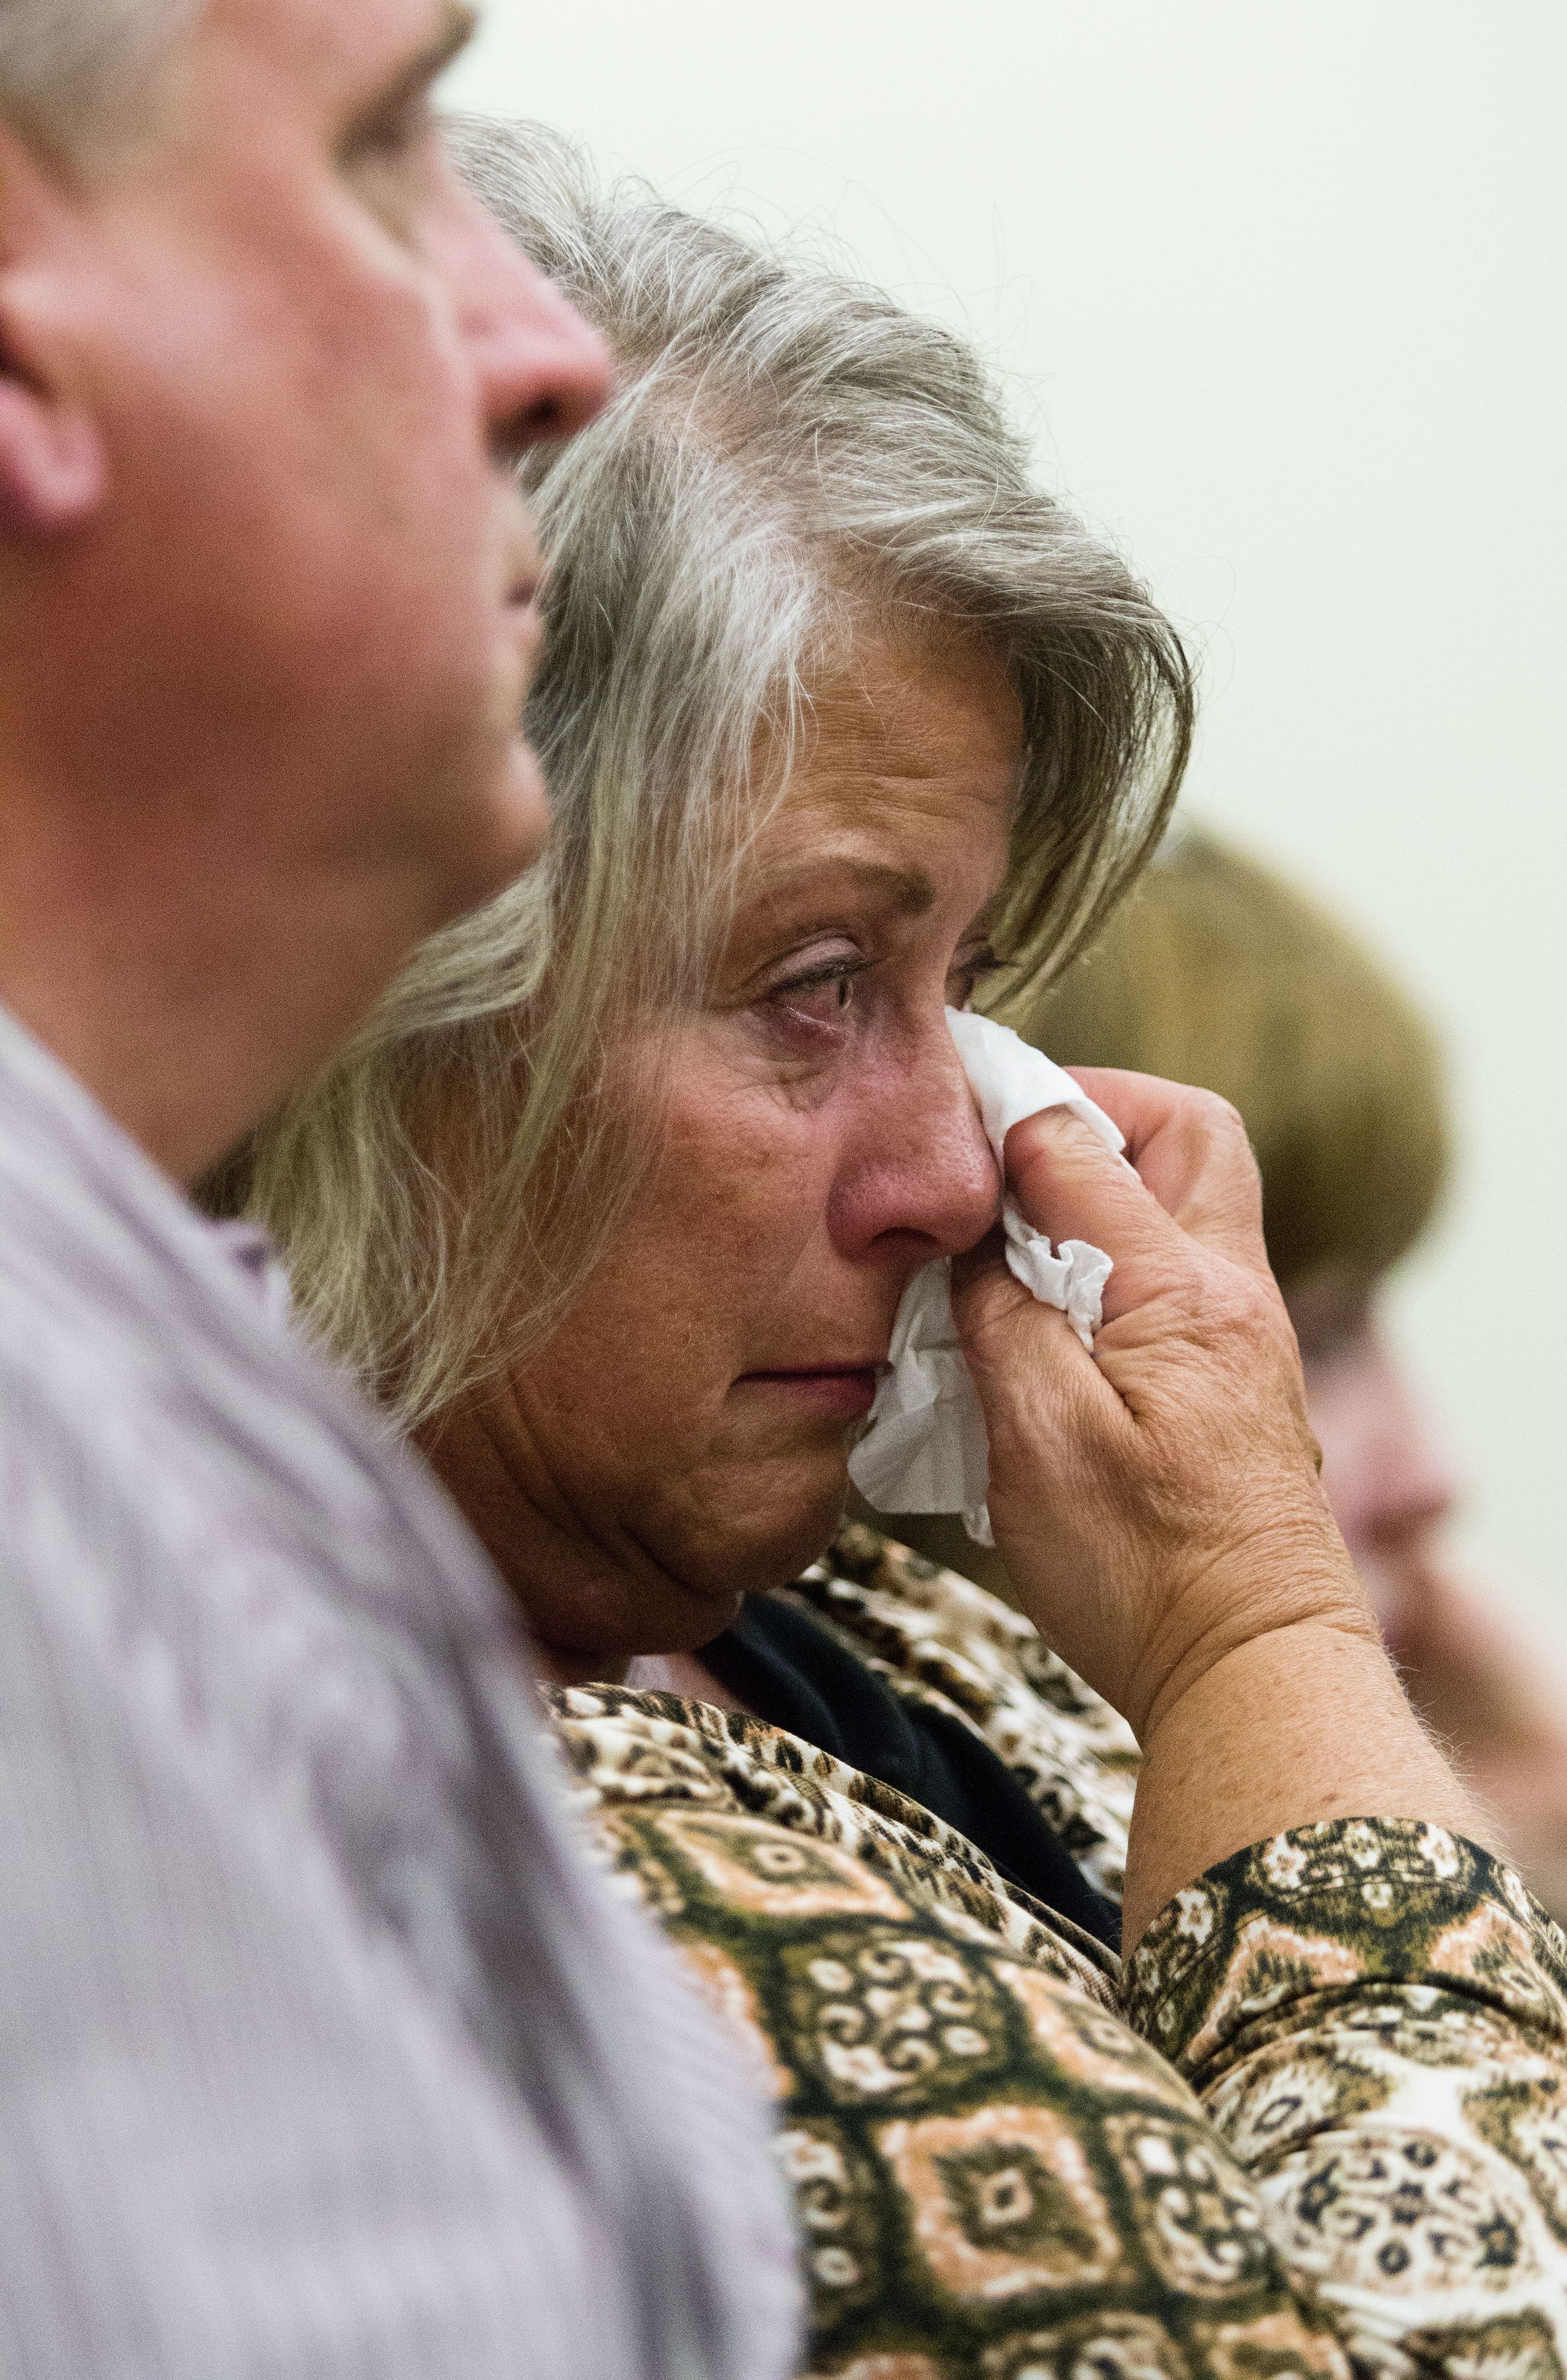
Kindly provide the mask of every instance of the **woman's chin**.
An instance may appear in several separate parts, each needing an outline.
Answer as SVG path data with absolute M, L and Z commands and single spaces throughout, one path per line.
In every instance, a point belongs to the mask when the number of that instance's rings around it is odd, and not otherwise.
M 811 1463 L 771 1463 L 755 1471 L 735 1466 L 726 1480 L 722 1504 L 714 1509 L 714 1525 L 702 1550 L 700 1568 L 711 1588 L 731 1584 L 748 1593 L 789 1583 L 820 1556 L 838 1530 L 848 1492 L 846 1457 L 841 1448 L 827 1450 Z

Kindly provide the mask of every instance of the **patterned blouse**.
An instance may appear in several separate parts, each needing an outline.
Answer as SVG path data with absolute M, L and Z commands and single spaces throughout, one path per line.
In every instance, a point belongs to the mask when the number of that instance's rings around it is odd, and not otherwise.
M 1187 1886 L 1155 1921 L 1127 1964 L 1004 1880 L 966 1839 L 891 1788 L 754 1718 L 665 1694 L 595 1685 L 553 1695 L 567 1755 L 611 1863 L 662 1921 L 775 2097 L 812 2289 L 809 2373 L 827 2380 L 1560 2380 L 1567 2372 L 1567 1943 L 1508 1871 L 1473 1844 L 1415 1821 L 1336 1820 L 1253 1845 Z M 1005 1605 L 856 1526 L 788 1592 L 874 1666 L 895 1693 L 959 1714 L 1014 1770 L 1099 1889 L 1119 1890 L 1137 1755 L 1129 1731 Z

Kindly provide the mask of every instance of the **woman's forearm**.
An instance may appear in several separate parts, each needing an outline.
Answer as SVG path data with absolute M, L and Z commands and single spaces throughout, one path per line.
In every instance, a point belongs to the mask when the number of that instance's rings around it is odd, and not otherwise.
M 1047 1641 L 1131 1721 L 1146 1754 L 1132 1830 L 1124 1933 L 1132 1944 L 1170 1898 L 1233 1852 L 1286 1830 L 1348 1816 L 1415 1819 L 1485 1840 L 1480 1814 L 1414 1714 L 1382 1648 L 1371 1607 L 1321 1495 L 1294 1335 L 1265 1260 L 1257 1174 L 1237 1117 L 1206 1095 L 1141 1078 L 1089 1073 L 1086 1087 L 1122 1123 L 1137 1171 L 1113 1158 L 1085 1126 L 1052 1111 L 1014 1127 L 1007 1145 L 1010 1185 L 1027 1220 L 1108 1250 L 1114 1261 L 1091 1359 L 1060 1317 L 1034 1304 L 990 1254 L 954 1269 L 955 1305 L 990 1427 L 991 1522 L 1020 1601 Z
M 1495 1848 L 1480 1811 L 1414 1715 L 1391 1666 L 1375 1636 L 1324 1620 L 1307 1620 L 1235 1645 L 1161 1706 L 1148 1731 L 1131 1830 L 1123 1937 L 1129 1950 L 1159 1911 L 1185 1885 L 1237 1851 L 1291 1828 L 1345 1816 L 1403 1817 L 1424 1821 Z

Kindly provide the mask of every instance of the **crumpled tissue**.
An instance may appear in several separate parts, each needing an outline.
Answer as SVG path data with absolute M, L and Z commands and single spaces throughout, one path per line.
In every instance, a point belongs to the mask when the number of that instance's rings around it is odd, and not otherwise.
M 849 1455 L 849 1475 L 869 1503 L 887 1512 L 962 1513 L 967 1534 L 981 1546 L 993 1544 L 988 1512 L 989 1449 L 983 1413 L 959 1344 L 952 1310 L 950 1261 L 939 1258 L 914 1275 L 900 1304 L 890 1347 L 890 1368 L 880 1385 L 865 1434 Z M 1046 1108 L 1063 1105 L 1090 1126 L 1117 1153 L 1125 1146 L 1120 1130 L 1064 1071 L 1010 1030 L 978 1014 L 947 1010 L 948 1023 L 999 1165 L 1010 1127 Z M 1085 1346 L 1091 1348 L 1112 1259 L 1084 1241 L 1065 1240 L 1058 1247 L 1024 1220 L 1009 1195 L 1002 1212 L 1008 1268 L 1035 1297 L 1065 1312 Z

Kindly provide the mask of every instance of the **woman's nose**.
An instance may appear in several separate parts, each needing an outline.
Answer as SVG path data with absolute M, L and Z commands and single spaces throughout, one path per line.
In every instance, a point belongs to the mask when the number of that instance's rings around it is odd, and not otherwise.
M 971 1247 L 997 1220 L 1001 1208 L 1001 1176 L 943 1015 L 906 1046 L 877 1062 L 873 1078 L 856 1087 L 854 1133 L 830 1201 L 829 1228 L 843 1252 L 860 1257 L 874 1250 L 926 1261 Z

